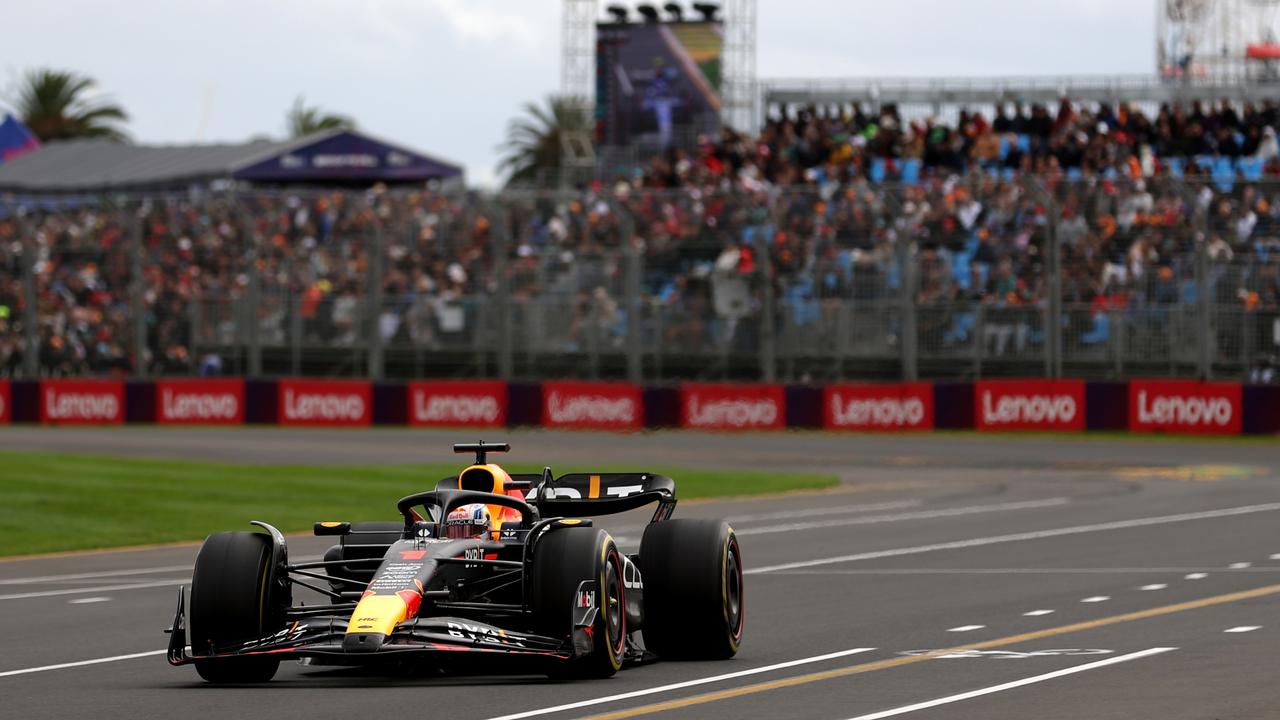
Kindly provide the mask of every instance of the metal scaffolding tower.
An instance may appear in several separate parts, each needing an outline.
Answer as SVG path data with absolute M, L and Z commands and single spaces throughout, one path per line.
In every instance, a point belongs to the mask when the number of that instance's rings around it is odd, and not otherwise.
M 753 133 L 757 130 L 760 119 L 759 96 L 757 85 L 757 13 L 756 0 L 728 0 L 723 4 L 725 37 L 723 60 L 723 87 L 722 120 L 728 126 L 738 130 Z
M 561 44 L 562 48 L 561 81 L 561 95 L 580 99 L 586 112 L 591 112 L 595 94 L 595 26 L 598 11 L 597 0 L 564 0 L 562 14 Z

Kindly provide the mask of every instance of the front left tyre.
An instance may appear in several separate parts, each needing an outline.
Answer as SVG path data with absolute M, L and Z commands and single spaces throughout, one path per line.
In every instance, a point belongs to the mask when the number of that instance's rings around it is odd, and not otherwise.
M 610 535 L 602 529 L 591 527 L 558 528 L 537 542 L 530 580 L 530 604 L 535 617 L 539 618 L 542 632 L 552 636 L 567 636 L 574 632 L 573 616 L 579 586 L 583 581 L 594 580 L 596 611 L 594 620 L 587 630 L 591 639 L 591 650 L 583 656 L 562 662 L 549 673 L 553 678 L 601 678 L 613 676 L 621 667 L 626 648 L 627 625 L 622 557 Z
M 198 655 L 270 635 L 284 628 L 286 610 L 290 603 L 287 583 L 278 582 L 278 569 L 274 567 L 271 540 L 267 535 L 250 532 L 224 532 L 209 536 L 201 547 L 195 563 L 191 590 L 189 622 L 193 651 Z M 196 668 L 201 677 L 212 683 L 254 683 L 270 681 L 277 671 L 280 660 L 271 657 L 247 656 L 195 660 Z

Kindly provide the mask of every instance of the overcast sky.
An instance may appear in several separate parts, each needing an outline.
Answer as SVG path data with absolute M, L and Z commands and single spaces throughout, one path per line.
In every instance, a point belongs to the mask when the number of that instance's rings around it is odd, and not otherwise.
M 285 112 L 298 94 L 322 108 L 352 116 L 369 132 L 463 164 L 472 183 L 492 184 L 505 125 L 521 105 L 559 89 L 559 0 L 134 0 L 110 4 L 95 0 L 43 0 L 10 5 L 0 37 L 0 97 L 10 97 L 16 80 L 25 69 L 43 66 L 86 72 L 131 114 L 128 130 L 138 142 L 241 141 L 256 135 L 283 136 Z M 758 59 L 760 77 L 800 77 L 1153 73 L 1156 0 L 879 0 L 759 0 Z

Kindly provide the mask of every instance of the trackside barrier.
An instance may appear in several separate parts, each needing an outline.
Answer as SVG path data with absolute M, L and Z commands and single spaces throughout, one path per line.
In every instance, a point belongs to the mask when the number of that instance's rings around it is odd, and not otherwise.
M 406 425 L 428 427 L 546 427 L 628 431 L 669 427 L 724 430 L 817 428 L 866 431 L 949 429 L 1161 432 L 1205 434 L 1280 434 L 1280 386 L 1194 381 L 1150 380 L 1088 382 L 1079 380 L 986 380 L 974 382 L 803 385 L 686 383 L 677 387 L 598 382 L 505 383 L 494 381 L 423 381 L 408 383 L 286 379 L 252 382 L 234 378 L 140 381 L 80 380 L 0 381 L 0 424 L 15 422 L 58 424 L 110 424 L 131 423 L 236 425 L 246 423 L 303 426 Z

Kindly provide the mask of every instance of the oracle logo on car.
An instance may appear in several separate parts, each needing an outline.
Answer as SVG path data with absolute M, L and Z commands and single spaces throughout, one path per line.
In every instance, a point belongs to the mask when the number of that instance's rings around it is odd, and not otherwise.
M 454 382 L 415 382 L 408 385 L 408 399 L 409 405 L 408 420 L 411 425 L 426 426 L 466 426 L 489 427 L 505 425 L 508 400 L 506 384 L 501 382 L 475 381 Z
M 368 382 L 352 381 L 319 381 L 281 380 L 278 385 L 279 423 L 283 425 L 343 425 L 352 426 L 369 425 L 372 420 L 371 386 Z
M 769 384 L 751 385 L 686 383 L 681 386 L 681 426 L 687 428 L 729 430 L 768 429 L 781 429 L 785 427 L 786 419 L 785 393 L 782 386 Z
M 1239 434 L 1242 429 L 1242 387 L 1235 383 L 1220 383 L 1183 380 L 1134 380 L 1129 383 L 1129 426 L 1130 430 L 1208 434 Z
M 1085 383 L 1080 380 L 991 380 L 975 382 L 975 426 L 981 430 L 1083 430 L 1085 426 Z
M 156 423 L 161 424 L 240 424 L 244 422 L 244 384 L 243 380 L 214 379 L 210 380 L 161 380 L 156 382 Z
M 824 387 L 824 426 L 828 429 L 877 430 L 930 429 L 934 426 L 933 409 L 933 389 L 930 383 L 909 383 L 905 384 L 848 384 L 832 385 Z
M 628 383 L 557 382 L 545 382 L 542 387 L 543 405 L 542 421 L 544 426 L 551 427 L 627 430 L 636 430 L 642 427 L 644 419 L 641 391 L 638 386 Z
M 40 397 L 39 410 L 41 422 L 63 424 L 122 424 L 125 418 L 123 383 L 115 381 L 57 380 L 46 380 L 40 382 Z

